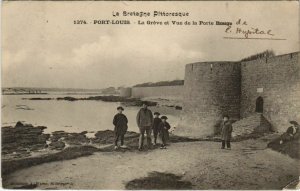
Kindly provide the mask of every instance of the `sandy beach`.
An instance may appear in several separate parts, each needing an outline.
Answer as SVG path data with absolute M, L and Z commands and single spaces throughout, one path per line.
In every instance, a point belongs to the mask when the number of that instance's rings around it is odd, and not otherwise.
M 20 170 L 8 175 L 3 182 L 5 188 L 31 187 L 41 189 L 123 189 L 127 188 L 134 189 L 143 189 L 143 184 L 146 183 L 144 179 L 152 172 L 169 173 L 182 177 L 180 181 L 191 183 L 193 189 L 281 189 L 293 180 L 299 177 L 298 159 L 293 159 L 288 156 L 266 148 L 268 138 L 264 137 L 256 140 L 249 140 L 233 143 L 232 150 L 224 150 L 220 149 L 220 143 L 216 142 L 189 142 L 173 143 L 165 150 L 158 149 L 141 152 L 136 151 L 120 152 L 97 152 L 90 156 L 69 160 L 47 163 Z M 175 188 L 170 185 L 166 188 L 157 186 L 153 181 L 150 185 L 148 181 L 147 188 L 158 189 L 162 189 Z M 129 184 L 130 181 L 135 181 L 135 184 Z M 189 189 L 184 187 L 180 189 Z
M 110 129 L 95 131 L 96 127 L 85 129 L 90 123 L 85 124 L 81 127 L 76 129 L 70 125 L 70 121 L 60 120 L 64 126 L 69 125 L 74 132 L 62 131 L 58 125 L 57 128 L 31 125 L 19 123 L 19 127 L 2 127 L 2 137 L 5 144 L 2 144 L 2 184 L 4 188 L 43 189 L 277 189 L 282 189 L 291 182 L 298 179 L 300 173 L 299 168 L 299 155 L 295 153 L 300 144 L 298 139 L 280 146 L 278 142 L 279 133 L 254 134 L 250 133 L 241 137 L 234 137 L 231 150 L 220 149 L 221 145 L 219 137 L 210 137 L 199 139 L 171 135 L 168 148 L 161 150 L 158 146 L 152 149 L 147 149 L 141 152 L 137 151 L 138 141 L 138 133 L 131 131 L 126 132 L 125 143 L 129 148 L 115 151 L 113 148 L 114 132 Z M 167 114 L 170 118 L 171 124 L 175 124 L 181 111 L 175 108 L 176 103 L 168 100 L 152 99 L 153 102 L 158 103 L 158 107 L 150 107 L 152 110 Z M 85 102 L 73 102 L 77 108 L 75 113 L 80 116 L 82 112 L 81 107 L 94 107 L 95 103 Z M 126 107 L 130 120 L 134 122 L 137 107 Z M 30 108 L 38 108 L 39 101 L 28 102 Z M 58 101 L 46 102 L 46 106 L 57 105 Z M 96 102 L 99 108 L 105 106 L 105 102 Z M 111 108 L 119 103 L 109 103 L 106 108 Z M 73 107 L 68 101 L 64 101 L 65 107 Z M 268 146 L 269 142 L 273 142 L 273 151 Z M 108 116 L 104 115 L 101 120 L 105 121 Z M 106 124 L 111 125 L 110 117 Z M 28 110 L 34 112 L 39 116 L 35 110 Z M 81 121 L 78 126 L 86 121 Z M 136 130 L 130 126 L 131 130 Z

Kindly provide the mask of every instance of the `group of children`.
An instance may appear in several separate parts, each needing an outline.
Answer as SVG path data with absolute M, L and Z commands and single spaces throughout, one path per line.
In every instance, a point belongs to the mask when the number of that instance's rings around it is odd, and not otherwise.
M 151 132 L 153 132 L 154 139 L 154 143 L 152 144 L 156 145 L 158 136 L 161 138 L 162 143 L 160 148 L 162 149 L 166 149 L 166 145 L 167 141 L 169 138 L 169 133 L 170 125 L 167 121 L 168 118 L 165 116 L 160 117 L 159 118 L 160 114 L 159 112 L 154 112 L 154 119 L 150 110 L 148 110 L 150 113 L 150 118 L 148 122 L 146 122 L 153 125 L 145 130 L 149 131 L 147 137 L 149 140 L 148 144 L 151 144 L 151 138 L 150 140 Z M 128 120 L 126 116 L 122 113 L 125 109 L 121 106 L 117 108 L 118 112 L 114 117 L 113 122 L 114 126 L 115 126 L 114 130 L 115 134 L 115 149 L 119 148 L 118 147 L 118 142 L 120 138 L 121 143 L 120 147 L 123 148 L 127 148 L 124 144 L 124 136 L 128 128 L 127 123 L 128 125 Z M 232 125 L 230 121 L 229 120 L 229 116 L 224 114 L 223 119 L 223 120 L 221 124 L 221 131 L 222 149 L 226 149 L 225 148 L 226 145 L 227 149 L 231 149 L 231 143 L 230 145 L 232 130 Z M 141 139 L 145 138 L 143 137 L 144 131 L 141 131 L 141 126 L 140 128 L 140 132 L 142 136 L 140 136 L 140 140 Z M 142 144 L 139 143 L 139 150 L 141 150 Z M 293 129 L 289 131 L 297 132 Z
M 169 132 L 168 132 L 171 127 L 169 123 L 167 121 L 167 116 L 163 116 L 159 117 L 161 113 L 157 112 L 154 112 L 154 117 L 152 123 L 151 131 L 153 132 L 154 140 L 154 145 L 157 145 L 157 141 L 158 137 L 160 137 L 162 143 L 160 148 L 162 149 L 166 149 L 167 140 L 169 139 Z M 114 128 L 115 138 L 114 142 L 115 146 L 114 148 L 117 149 L 118 147 L 118 141 L 120 140 L 121 144 L 120 147 L 123 148 L 127 148 L 124 144 L 124 136 L 128 128 L 128 121 L 127 117 L 123 114 L 124 108 L 120 106 L 117 109 L 118 113 L 114 116 L 113 121 Z
M 162 144 L 160 148 L 162 149 L 166 149 L 166 143 L 169 138 L 169 134 L 168 130 L 171 128 L 169 123 L 165 120 L 169 119 L 165 116 L 161 116 L 163 117 L 159 118 L 160 114 L 159 112 L 154 112 L 154 116 L 152 128 L 154 137 L 154 145 L 158 144 L 157 143 L 157 140 L 158 134 L 161 138 Z

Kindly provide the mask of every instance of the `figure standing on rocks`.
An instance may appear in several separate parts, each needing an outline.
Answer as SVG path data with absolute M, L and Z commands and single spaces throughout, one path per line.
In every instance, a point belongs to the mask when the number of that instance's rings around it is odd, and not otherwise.
M 167 141 L 169 138 L 169 134 L 168 130 L 171 128 L 169 123 L 165 120 L 169 119 L 165 116 L 162 116 L 161 119 L 162 120 L 160 124 L 159 125 L 159 132 L 162 142 L 162 144 L 160 148 L 162 149 L 166 149 L 166 145 Z
M 161 122 L 162 121 L 159 117 L 160 113 L 158 112 L 154 112 L 154 116 L 155 116 L 153 120 L 152 131 L 153 131 L 154 141 L 154 145 L 158 144 L 157 143 L 157 138 L 159 131 L 159 125 Z
M 223 122 L 221 124 L 221 133 L 222 147 L 220 148 L 225 149 L 225 143 L 227 147 L 227 149 L 231 149 L 230 141 L 231 139 L 232 129 L 232 125 L 230 121 L 229 122 L 229 117 L 228 115 L 224 115 L 223 118 Z
M 117 108 L 118 112 L 114 117 L 113 122 L 114 126 L 115 126 L 114 130 L 115 134 L 115 149 L 119 148 L 118 147 L 118 141 L 120 138 L 121 144 L 120 148 L 127 148 L 125 144 L 124 146 L 124 136 L 128 128 L 128 120 L 126 116 L 122 113 L 124 110 L 124 108 L 120 106 L 120 107 Z
M 137 124 L 139 128 L 140 132 L 139 143 L 139 150 L 142 150 L 143 148 L 144 136 L 146 130 L 147 141 L 147 144 L 150 149 L 151 143 L 151 130 L 153 122 L 153 115 L 151 110 L 149 110 L 146 102 L 144 102 L 142 107 L 137 114 L 136 118 Z

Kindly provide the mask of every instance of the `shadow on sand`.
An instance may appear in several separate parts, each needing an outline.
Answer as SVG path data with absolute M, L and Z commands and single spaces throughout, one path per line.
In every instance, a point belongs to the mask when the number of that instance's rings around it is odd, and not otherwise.
M 129 181 L 126 185 L 126 189 L 133 190 L 142 190 L 140 189 L 147 190 L 154 190 L 152 189 L 159 190 L 185 190 L 192 189 L 192 183 L 188 181 L 184 181 L 180 179 L 183 177 L 174 174 L 158 172 L 154 171 L 155 172 L 150 172 L 147 177 L 140 178 Z

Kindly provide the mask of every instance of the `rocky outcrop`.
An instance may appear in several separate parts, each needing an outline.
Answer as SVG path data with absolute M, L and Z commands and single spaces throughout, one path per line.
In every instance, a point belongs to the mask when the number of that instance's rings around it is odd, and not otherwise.
M 87 156 L 92 154 L 97 151 L 98 151 L 98 149 L 92 146 L 86 146 L 74 147 L 70 147 L 58 152 L 54 153 L 49 153 L 44 155 L 31 157 L 17 159 L 9 160 L 3 160 L 2 158 L 2 176 L 13 172 L 20 169 L 25 168 L 36 165 L 48 162 L 66 160 L 77 158 L 83 156 Z
M 52 149 L 61 150 L 65 148 L 65 143 L 61 141 L 57 141 L 55 142 L 51 142 L 49 145 L 50 149 Z
M 41 126 L 33 126 L 30 124 L 24 124 L 21 122 L 17 122 L 15 126 L 2 127 L 1 132 L 2 130 L 2 155 L 6 158 L 22 158 L 30 156 L 32 152 L 41 150 L 46 148 L 53 150 L 61 150 L 66 149 L 67 145 L 72 146 L 85 145 L 91 142 L 91 139 L 86 136 L 87 130 L 80 133 L 70 133 L 63 131 L 56 131 L 49 134 L 44 134 L 44 130 L 47 127 Z
M 10 126 L 6 127 L 2 127 L 1 131 L 2 133 L 2 153 L 5 154 L 16 152 L 24 152 L 28 151 L 37 150 L 47 147 L 46 141 L 49 139 L 50 135 L 48 134 L 44 134 L 43 131 L 47 128 L 43 126 L 39 126 L 35 127 L 29 124 L 24 124 L 18 121 L 14 128 Z
M 21 98 L 24 100 L 53 100 L 53 98 Z
M 114 131 L 110 130 L 106 130 L 102 131 L 99 131 L 95 133 L 95 138 L 92 138 L 91 141 L 94 144 L 110 144 L 114 143 L 115 135 Z M 128 131 L 127 133 L 126 131 L 125 138 L 126 143 L 128 146 L 128 141 L 133 142 L 131 141 L 136 140 L 135 144 L 137 145 L 139 134 L 135 132 Z
M 132 98 L 117 96 L 94 96 L 83 98 L 76 98 L 68 96 L 68 97 L 49 98 L 24 98 L 22 99 L 35 100 L 56 100 L 60 101 L 62 100 L 67 101 L 71 101 L 90 100 L 98 101 L 111 102 L 120 102 L 124 105 L 129 106 L 143 106 L 141 105 L 145 102 L 149 105 L 147 106 L 156 106 L 157 104 L 157 102 L 150 101 L 142 101 L 141 99 L 137 98 Z
M 80 133 L 70 133 L 63 131 L 54 131 L 56 132 L 52 132 L 50 139 L 51 143 L 62 142 L 63 142 L 69 145 L 79 145 L 86 144 L 90 142 L 90 140 L 86 135 L 87 131 L 84 131 Z M 61 144 L 60 144 L 61 146 L 63 145 Z

